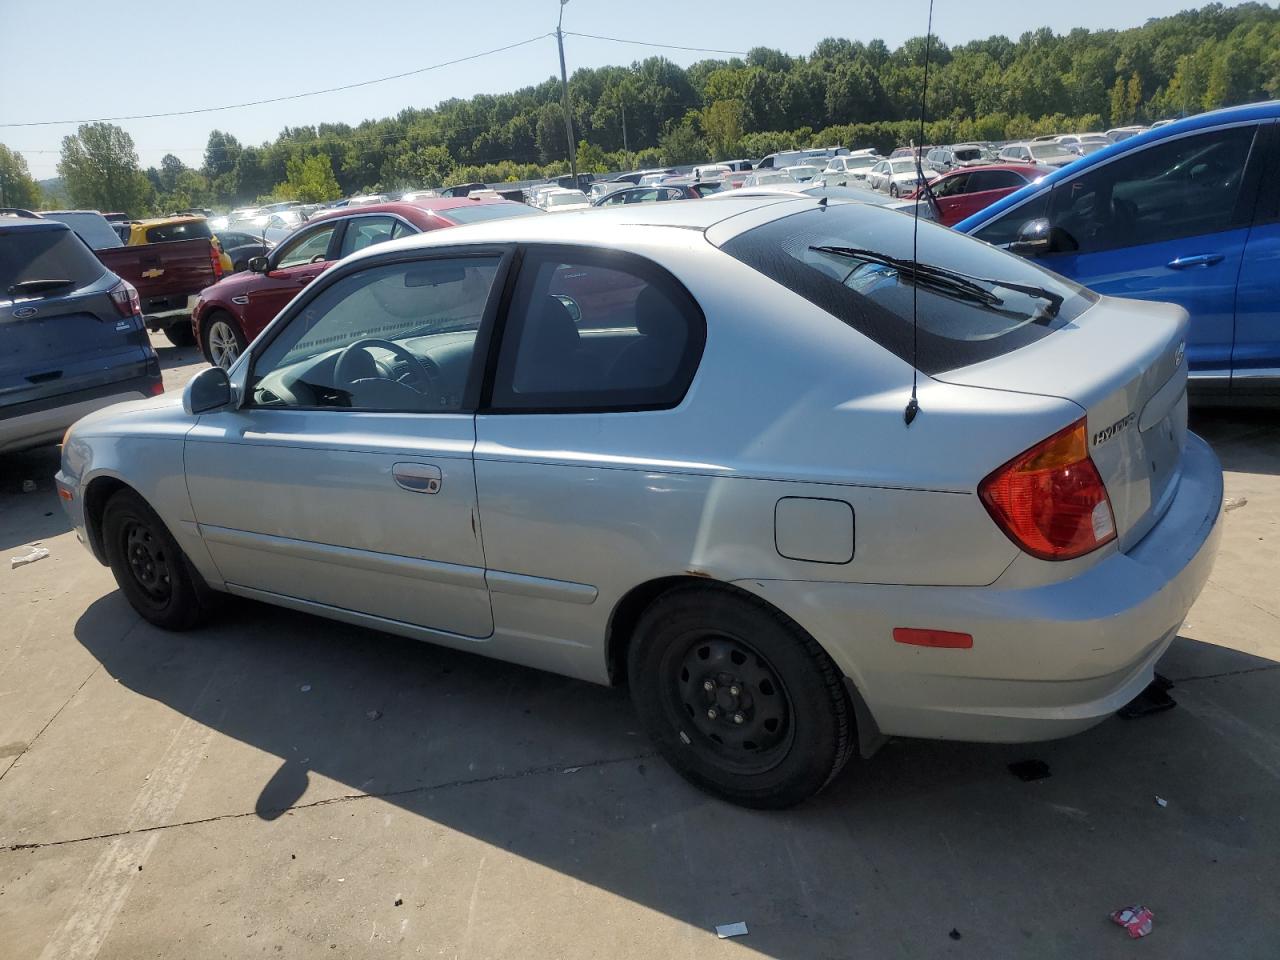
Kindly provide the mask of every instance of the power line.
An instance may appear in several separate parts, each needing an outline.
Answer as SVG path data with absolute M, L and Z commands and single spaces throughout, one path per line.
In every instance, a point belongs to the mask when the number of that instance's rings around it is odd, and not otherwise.
M 408 77 L 497 54 L 536 42 L 552 35 L 547 33 L 479 53 L 383 77 L 307 92 L 234 104 L 148 114 L 96 118 L 91 119 L 41 121 L 13 123 L 0 123 L 0 127 L 34 127 L 163 118 L 208 113 L 288 101 L 358 88 Z
M 675 45 L 590 34 L 570 31 L 564 31 L 565 35 L 649 47 L 695 52 L 728 54 L 739 56 L 747 56 L 749 51 L 728 50 L 722 49 Z

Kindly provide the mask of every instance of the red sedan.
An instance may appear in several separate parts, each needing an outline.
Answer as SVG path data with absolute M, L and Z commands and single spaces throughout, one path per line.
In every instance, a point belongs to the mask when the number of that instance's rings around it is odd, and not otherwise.
M 1053 168 L 1041 167 L 1028 164 L 995 164 L 977 167 L 968 167 L 950 172 L 932 183 L 932 190 L 938 202 L 939 211 L 938 222 L 949 227 L 997 200 L 1053 172 Z M 912 194 L 911 199 L 920 196 L 918 192 Z
M 496 198 L 449 197 L 390 202 L 336 210 L 316 216 L 276 246 L 267 257 L 252 259 L 249 271 L 233 274 L 203 290 L 192 314 L 193 330 L 206 358 L 215 365 L 229 367 L 245 348 L 298 292 L 330 266 L 353 252 L 383 241 L 445 227 L 493 219 L 542 213 L 524 204 Z

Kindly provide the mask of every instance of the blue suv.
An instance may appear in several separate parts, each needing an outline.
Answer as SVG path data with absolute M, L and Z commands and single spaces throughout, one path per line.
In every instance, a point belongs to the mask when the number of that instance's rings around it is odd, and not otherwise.
M 958 223 L 955 229 L 1037 260 L 1041 264 L 1102 294 L 1175 303 L 1189 311 L 1191 323 L 1187 347 L 1192 390 L 1201 400 L 1213 397 L 1244 403 L 1280 401 L 1280 100 L 1210 112 L 1160 127 L 1083 158 Z
M 67 427 L 80 417 L 115 402 L 160 394 L 163 390 L 159 362 L 147 335 L 136 289 L 107 269 L 68 226 L 22 210 L 0 209 L 0 454 L 59 441 Z

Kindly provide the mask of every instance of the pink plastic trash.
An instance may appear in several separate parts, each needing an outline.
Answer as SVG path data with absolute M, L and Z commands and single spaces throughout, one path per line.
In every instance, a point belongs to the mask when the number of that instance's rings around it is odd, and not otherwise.
M 1125 928 L 1131 938 L 1141 938 L 1151 933 L 1153 927 L 1154 915 L 1151 910 L 1140 905 L 1136 905 L 1115 911 L 1110 916 L 1113 922 Z

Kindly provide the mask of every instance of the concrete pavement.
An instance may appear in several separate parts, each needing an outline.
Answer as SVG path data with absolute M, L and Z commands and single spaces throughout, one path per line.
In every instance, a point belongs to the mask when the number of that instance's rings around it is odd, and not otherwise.
M 1222 551 L 1212 580 L 1164 663 L 1179 709 L 1142 720 L 1113 720 L 1068 741 L 1022 747 L 892 741 L 872 762 L 855 762 L 819 799 L 789 813 L 745 812 L 710 799 L 677 779 L 639 733 L 625 693 L 230 598 L 213 626 L 189 634 L 165 634 L 140 621 L 115 590 L 113 581 L 68 532 L 50 480 L 58 462 L 52 449 L 0 458 L 0 562 L 36 538 L 52 551 L 48 560 L 0 573 L 0 955 L 6 960 L 167 957 L 606 957 L 761 956 L 782 958 L 1083 957 L 1274 957 L 1279 952 L 1280 748 L 1280 428 L 1274 414 L 1210 413 L 1193 418 L 1227 465 L 1227 496 L 1248 501 L 1227 514 Z M 1152 938 L 1133 943 L 1106 913 L 1136 902 L 1156 911 Z M 1005 767 L 1025 757 L 1047 761 L 1052 777 L 1024 784 Z M 194 352 L 161 348 L 174 385 L 195 371 Z M 715 924 L 746 920 L 749 936 L 719 942 Z

